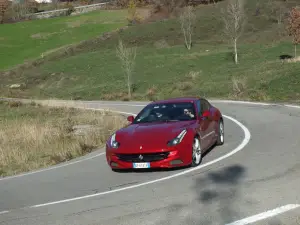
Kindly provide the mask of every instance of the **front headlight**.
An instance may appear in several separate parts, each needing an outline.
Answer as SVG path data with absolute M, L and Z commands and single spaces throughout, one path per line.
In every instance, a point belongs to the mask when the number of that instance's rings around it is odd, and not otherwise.
M 184 137 L 186 135 L 187 131 L 185 128 L 177 137 L 168 142 L 168 146 L 172 146 L 176 145 L 180 143 Z
M 118 148 L 119 146 L 119 144 L 116 140 L 116 133 L 115 133 L 111 136 L 110 145 L 112 148 Z

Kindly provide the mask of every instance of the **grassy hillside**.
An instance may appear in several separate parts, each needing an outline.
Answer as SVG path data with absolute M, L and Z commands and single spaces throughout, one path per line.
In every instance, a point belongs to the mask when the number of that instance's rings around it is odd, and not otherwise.
M 137 46 L 136 64 L 133 76 L 134 99 L 153 99 L 187 95 L 200 95 L 210 98 L 223 98 L 272 101 L 298 101 L 300 94 L 300 62 L 292 63 L 279 61 L 279 56 L 285 54 L 293 55 L 293 46 L 291 42 L 291 38 L 286 35 L 284 24 L 278 24 L 276 15 L 264 0 L 248 0 L 246 5 L 247 23 L 243 34 L 238 42 L 239 64 L 235 65 L 232 59 L 232 45 L 223 34 L 223 24 L 220 15 L 221 8 L 225 7 L 227 1 L 222 2 L 215 5 L 206 5 L 197 7 L 197 21 L 195 25 L 194 44 L 190 51 L 185 48 L 179 22 L 176 18 L 132 26 L 116 35 L 105 41 L 95 40 L 86 45 L 75 48 L 72 56 L 50 61 L 37 67 L 13 74 L 3 76 L 3 83 L 0 91 L 2 95 L 13 97 L 26 97 L 76 99 L 120 99 L 127 100 L 125 78 L 119 60 L 116 56 L 116 46 L 120 36 L 128 46 Z M 282 6 L 288 10 L 297 4 L 297 0 L 291 0 L 287 2 L 277 1 Z M 26 87 L 21 90 L 11 90 L 7 86 L 14 83 L 24 83 Z
M 126 11 L 122 10 L 98 10 L 96 11 L 76 16 L 61 17 L 23 22 L 12 24 L 2 24 L 0 28 L 0 70 L 7 69 L 22 63 L 27 60 L 33 59 L 39 57 L 43 54 L 47 54 L 48 51 L 67 45 L 80 42 L 80 41 L 91 38 L 95 38 L 105 32 L 113 30 L 122 26 L 126 23 Z

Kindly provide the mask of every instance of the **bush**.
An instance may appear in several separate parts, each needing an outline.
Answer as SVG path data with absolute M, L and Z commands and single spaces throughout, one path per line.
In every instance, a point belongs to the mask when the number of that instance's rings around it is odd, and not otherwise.
M 4 18 L 5 14 L 6 13 L 8 8 L 9 8 L 9 1 L 7 0 L 0 0 L 0 23 L 3 23 L 4 22 Z
M 130 0 L 129 2 L 128 9 L 128 15 L 127 19 L 130 25 L 132 24 L 141 22 L 142 18 L 140 16 L 137 11 L 137 5 L 134 0 Z
M 13 22 L 17 22 L 30 19 L 30 17 L 28 14 L 36 13 L 39 12 L 38 7 L 38 3 L 27 0 L 22 3 L 10 3 L 3 17 L 3 23 Z
M 115 6 L 123 8 L 127 8 L 130 3 L 131 0 L 115 0 L 114 2 Z M 150 4 L 151 1 L 147 0 L 134 0 L 135 5 L 138 7 L 144 6 L 148 4 Z

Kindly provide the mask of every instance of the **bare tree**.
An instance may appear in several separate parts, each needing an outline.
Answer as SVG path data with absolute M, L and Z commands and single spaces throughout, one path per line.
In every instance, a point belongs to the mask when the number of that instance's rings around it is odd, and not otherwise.
M 281 25 L 284 19 L 284 16 L 287 11 L 287 7 L 285 5 L 282 1 L 278 1 L 270 0 L 267 3 L 267 5 L 270 10 L 271 15 L 276 17 L 276 22 L 277 20 L 278 25 Z
M 228 3 L 226 11 L 222 10 L 224 24 L 225 26 L 224 32 L 230 39 L 233 45 L 234 49 L 234 58 L 236 65 L 238 62 L 238 58 L 237 43 L 243 31 L 244 26 L 246 21 L 246 18 L 244 10 L 244 0 L 229 0 Z
M 274 12 L 276 16 L 278 25 L 281 25 L 283 21 L 284 17 L 284 15 L 286 11 L 285 7 L 281 4 L 280 4 L 277 2 L 276 2 L 273 7 Z
M 192 6 L 186 6 L 188 7 L 184 7 L 179 19 L 180 19 L 181 26 L 181 30 L 182 30 L 184 36 L 185 44 L 188 50 L 190 50 L 192 45 L 192 41 L 193 27 L 196 17 Z
M 126 76 L 126 80 L 128 88 L 128 94 L 129 100 L 131 97 L 132 79 L 132 73 L 134 68 L 136 55 L 136 47 L 130 48 L 125 47 L 122 40 L 120 38 L 119 43 L 119 44 L 116 50 L 117 57 L 120 59 L 122 67 L 124 71 Z

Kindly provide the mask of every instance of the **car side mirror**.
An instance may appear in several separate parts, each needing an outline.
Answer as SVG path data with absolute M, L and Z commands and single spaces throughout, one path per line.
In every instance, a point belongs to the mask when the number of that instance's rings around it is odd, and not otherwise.
M 207 110 L 203 112 L 202 117 L 203 118 L 209 118 L 211 116 L 210 111 Z
M 128 116 L 127 118 L 127 122 L 128 121 L 132 123 L 134 120 L 134 116 Z

